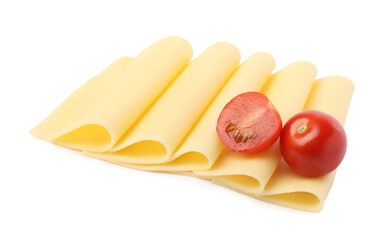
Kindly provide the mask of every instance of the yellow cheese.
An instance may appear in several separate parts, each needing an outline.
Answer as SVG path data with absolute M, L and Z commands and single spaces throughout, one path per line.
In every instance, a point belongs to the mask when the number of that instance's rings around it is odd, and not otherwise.
M 100 152 L 109 150 L 156 98 L 186 66 L 192 56 L 192 49 L 188 42 L 178 37 L 169 37 L 158 41 L 138 55 L 134 60 L 123 58 L 114 63 L 102 73 L 93 78 L 70 96 L 44 120 L 31 131 L 32 135 L 70 148 Z
M 264 152 L 257 154 L 245 154 L 235 153 L 228 150 L 224 152 L 211 169 L 204 171 L 194 171 L 195 175 L 211 178 L 213 182 L 236 190 L 244 193 L 251 194 L 259 193 L 263 190 L 269 179 L 278 166 L 281 155 L 277 141 L 271 148 Z M 273 75 L 263 88 L 262 92 L 267 95 L 279 112 L 284 123 L 289 119 L 289 117 L 298 112 L 303 108 L 306 99 L 311 89 L 317 73 L 316 69 L 312 64 L 305 62 L 296 62 L 286 67 Z
M 308 178 L 302 177 L 292 172 L 282 160 L 282 163 L 269 181 L 262 194 L 258 198 L 267 201 L 293 208 L 309 211 L 319 211 L 322 209 L 324 202 L 331 187 L 335 176 L 336 171 L 319 178 Z M 332 76 L 316 80 L 306 104 L 304 110 L 312 109 L 325 112 L 333 116 L 343 124 L 345 120 L 354 89 L 353 83 L 349 80 L 343 77 L 336 76 Z
M 208 48 L 187 67 L 176 80 L 156 102 L 143 116 L 131 130 L 127 132 L 113 149 L 108 153 L 97 153 L 85 152 L 86 155 L 110 161 L 115 161 L 123 163 L 141 163 L 149 164 L 169 162 L 171 155 L 185 137 L 210 103 L 219 92 L 236 68 L 240 60 L 240 54 L 236 47 L 228 43 L 217 43 Z
M 90 80 L 77 90 L 43 121 L 30 132 L 35 136 L 66 147 L 82 150 L 84 154 L 123 166 L 150 171 L 165 171 L 203 178 L 258 199 L 290 207 L 308 211 L 318 211 L 322 208 L 335 176 L 335 171 L 321 178 L 307 178 L 299 176 L 292 172 L 282 159 L 278 142 L 265 151 L 255 154 L 245 154 L 235 153 L 225 148 L 216 134 L 216 122 L 221 110 L 228 101 L 240 93 L 254 90 L 261 91 L 267 95 L 279 112 L 284 123 L 293 115 L 303 109 L 315 109 L 329 113 L 344 123 L 354 88 L 352 83 L 346 78 L 335 76 L 314 81 L 317 73 L 313 65 L 306 62 L 296 62 L 270 76 L 275 64 L 271 56 L 264 53 L 257 53 L 250 57 L 236 69 L 240 56 L 238 51 L 233 45 L 226 43 L 219 43 L 210 47 L 187 66 L 192 54 L 191 46 L 184 40 L 177 37 L 171 37 L 160 40 L 134 58 L 123 57 L 112 64 L 101 73 Z
M 250 91 L 259 91 L 270 76 L 274 68 L 275 64 L 273 57 L 266 53 L 256 53 L 244 61 L 238 68 L 231 78 L 224 87 L 183 142 L 171 157 L 169 162 L 161 164 L 126 164 L 125 166 L 137 169 L 151 171 L 186 171 L 208 169 L 211 167 L 225 147 L 225 146 L 218 137 L 216 131 L 216 127 L 217 119 L 221 111 L 228 101 L 239 94 Z

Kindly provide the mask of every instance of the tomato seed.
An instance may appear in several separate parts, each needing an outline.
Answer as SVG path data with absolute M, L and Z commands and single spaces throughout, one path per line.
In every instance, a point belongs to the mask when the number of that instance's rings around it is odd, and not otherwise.
M 243 138 L 243 136 L 241 132 L 242 131 L 237 130 L 237 132 L 234 138 L 235 142 L 238 143 L 242 142 Z
M 227 124 L 229 125 L 227 126 L 225 131 L 227 134 L 235 130 L 236 128 L 236 124 L 232 123 L 229 123 L 231 124 Z

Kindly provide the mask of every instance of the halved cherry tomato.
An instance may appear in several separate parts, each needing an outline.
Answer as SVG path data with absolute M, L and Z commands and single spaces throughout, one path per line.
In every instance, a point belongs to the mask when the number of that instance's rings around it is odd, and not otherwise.
M 328 174 L 337 168 L 343 159 L 346 151 L 347 142 L 345 132 L 342 125 L 332 116 L 319 111 L 308 110 L 299 113 L 295 115 L 285 124 L 280 137 L 280 146 L 281 152 L 286 163 L 298 174 L 308 177 L 319 177 Z
M 225 105 L 218 119 L 216 128 L 218 135 L 224 144 L 233 151 L 237 152 L 252 153 L 261 151 L 272 145 L 278 138 L 282 129 L 282 123 L 280 115 L 271 102 L 264 94 L 257 92 L 246 92 L 235 97 Z

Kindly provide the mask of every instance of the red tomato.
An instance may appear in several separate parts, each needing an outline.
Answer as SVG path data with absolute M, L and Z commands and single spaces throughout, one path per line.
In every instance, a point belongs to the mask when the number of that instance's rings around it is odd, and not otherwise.
M 308 177 L 319 177 L 328 174 L 337 168 L 343 159 L 346 151 L 347 142 L 345 132 L 342 125 L 333 117 L 323 112 L 311 110 L 306 110 L 295 115 L 285 124 L 280 137 L 280 148 L 284 159 L 289 166 L 298 174 Z
M 248 92 L 238 95 L 226 104 L 219 116 L 216 129 L 218 135 L 224 144 L 233 151 L 238 152 L 252 153 L 261 151 L 267 148 L 277 140 L 280 134 L 282 127 L 282 122 L 279 114 L 270 101 L 264 94 L 257 92 Z

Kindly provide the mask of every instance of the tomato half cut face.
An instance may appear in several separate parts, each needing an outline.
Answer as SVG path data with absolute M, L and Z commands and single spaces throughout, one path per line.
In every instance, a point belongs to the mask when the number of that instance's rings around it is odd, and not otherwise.
M 246 92 L 235 97 L 229 102 L 225 106 L 219 116 L 216 129 L 218 135 L 224 144 L 231 150 L 236 152 L 253 153 L 261 151 L 272 145 L 278 138 L 282 129 L 282 123 L 280 115 L 271 102 L 264 94 L 257 92 Z

